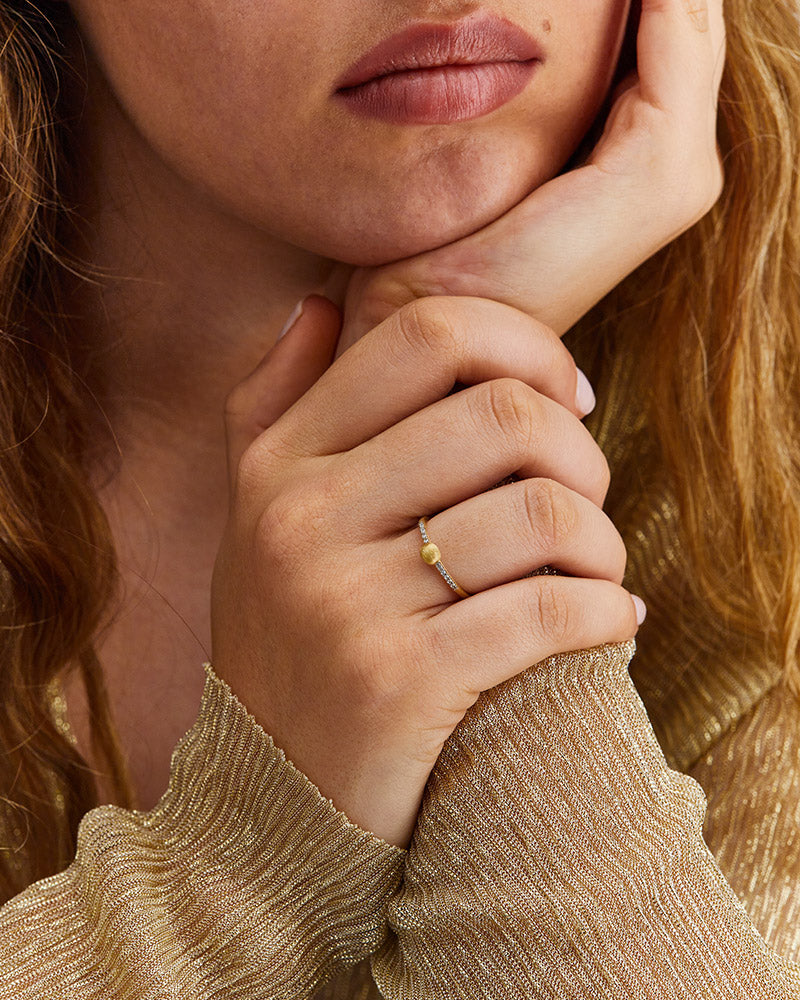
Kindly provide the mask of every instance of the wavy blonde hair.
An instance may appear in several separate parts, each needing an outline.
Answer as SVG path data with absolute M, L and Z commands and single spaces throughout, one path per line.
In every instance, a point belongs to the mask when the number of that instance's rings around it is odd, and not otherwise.
M 612 466 L 612 488 L 605 506 L 628 543 L 634 587 L 644 578 L 650 618 L 637 655 L 639 673 L 652 673 L 647 662 L 693 646 L 709 665 L 736 657 L 753 666 L 770 667 L 789 693 L 800 694 L 800 85 L 800 22 L 795 0 L 725 0 L 729 53 L 721 91 L 719 138 L 727 180 L 721 199 L 706 218 L 629 277 L 569 334 L 570 346 L 598 385 L 600 404 L 590 423 Z M 657 567 L 637 565 L 635 553 L 645 539 L 640 497 L 674 495 L 681 560 L 662 580 Z
M 68 124 L 59 120 L 60 76 L 57 6 L 48 19 L 41 6 L 24 2 L 0 3 L 0 374 L 0 831 L 0 896 L 9 897 L 34 880 L 65 867 L 74 855 L 77 826 L 83 814 L 97 802 L 94 778 L 53 715 L 53 681 L 71 668 L 81 671 L 94 721 L 93 740 L 99 758 L 112 776 L 122 803 L 131 800 L 123 762 L 113 726 L 94 643 L 116 586 L 116 564 L 109 528 L 84 468 L 90 407 L 73 363 L 69 325 L 60 306 L 65 277 L 72 270 L 60 245 L 70 220 L 59 192 L 67 186 Z
M 794 0 L 726 0 L 730 59 L 723 84 L 720 133 L 728 181 L 722 200 L 705 220 L 626 280 L 570 334 L 574 349 L 608 401 L 593 418 L 616 475 L 608 509 L 635 548 L 640 510 L 635 494 L 667 481 L 680 513 L 683 590 L 650 605 L 665 649 L 675 636 L 715 635 L 755 643 L 759 655 L 777 664 L 790 687 L 800 691 L 800 449 L 797 445 L 800 408 L 799 142 L 800 36 Z M 81 670 L 92 708 L 95 746 L 114 782 L 121 804 L 131 801 L 94 646 L 117 582 L 111 534 L 86 472 L 89 402 L 73 367 L 70 330 L 61 305 L 64 276 L 70 267 L 60 246 L 70 218 L 66 205 L 69 123 L 59 118 L 59 22 L 64 5 L 0 0 L 0 414 L 0 828 L 0 893 L 4 898 L 66 865 L 73 855 L 78 820 L 97 801 L 92 775 L 52 717 L 52 682 L 70 668 Z

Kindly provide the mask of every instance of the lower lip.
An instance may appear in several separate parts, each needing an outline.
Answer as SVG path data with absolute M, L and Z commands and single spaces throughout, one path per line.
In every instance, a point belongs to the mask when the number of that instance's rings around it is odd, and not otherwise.
M 539 59 L 523 62 L 502 62 L 471 65 L 454 65 L 393 73 L 358 86 L 339 90 L 336 96 L 356 114 L 397 124 L 447 124 L 479 118 L 506 104 L 524 90 L 539 64 Z

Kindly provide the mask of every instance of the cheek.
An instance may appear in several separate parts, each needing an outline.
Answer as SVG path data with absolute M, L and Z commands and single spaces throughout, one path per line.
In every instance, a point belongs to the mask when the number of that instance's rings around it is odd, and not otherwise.
M 313 110 L 327 94 L 335 70 L 318 40 L 326 39 L 331 51 L 336 49 L 335 7 L 339 0 L 320 5 L 316 0 L 271 0 L 267 3 L 236 0 L 127 0 L 119 5 L 102 0 L 73 0 L 73 10 L 81 33 L 117 101 L 141 137 L 173 168 L 212 187 L 233 168 L 237 178 L 251 169 L 293 154 L 293 139 L 314 127 Z
M 127 156 L 134 163 L 137 148 L 156 153 L 157 159 L 205 200 L 251 224 L 315 250 L 319 245 L 335 248 L 328 235 L 336 208 L 359 170 L 330 107 L 331 86 L 344 69 L 331 53 L 348 52 L 346 18 L 335 8 L 352 0 L 270 0 L 269 4 L 238 0 L 130 0 L 115 5 L 102 0 L 71 0 L 80 35 L 125 120 L 134 127 L 121 129 Z M 101 109 L 105 106 L 104 86 L 100 84 L 94 104 Z

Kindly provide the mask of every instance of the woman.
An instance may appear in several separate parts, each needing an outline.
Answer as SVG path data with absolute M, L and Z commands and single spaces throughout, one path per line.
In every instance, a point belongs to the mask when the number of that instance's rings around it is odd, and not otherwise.
M 724 40 L 721 4 L 664 0 L 582 2 L 235 3 L 74 0 L 67 6 L 4 2 L 4 63 L 3 482 L 4 650 L 2 724 L 5 811 L 0 996 L 568 997 L 799 996 L 796 844 L 800 815 L 796 689 L 800 502 L 795 440 L 798 389 L 797 184 L 798 29 L 793 2 L 728 4 L 729 61 L 720 104 L 725 193 L 716 141 Z M 627 578 L 651 608 L 633 669 L 661 744 L 627 674 L 643 602 L 622 586 L 626 543 L 633 560 Z M 595 400 L 559 335 L 564 334 L 599 392 L 592 437 L 581 422 Z M 211 653 L 199 716 L 200 664 Z

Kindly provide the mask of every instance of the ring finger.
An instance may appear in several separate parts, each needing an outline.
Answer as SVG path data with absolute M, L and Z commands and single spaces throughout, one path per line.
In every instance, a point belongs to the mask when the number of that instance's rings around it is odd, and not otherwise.
M 621 585 L 626 565 L 626 550 L 621 537 L 610 520 L 594 503 L 559 483 L 548 479 L 526 479 L 490 490 L 439 513 L 426 522 L 427 535 L 441 552 L 441 562 L 453 581 L 470 595 L 519 579 L 546 565 L 572 576 L 606 580 Z M 419 555 L 422 542 L 420 530 L 416 528 L 402 537 L 402 559 L 418 559 L 420 606 L 428 608 L 451 602 L 454 596 L 450 586 L 435 567 L 427 567 Z

